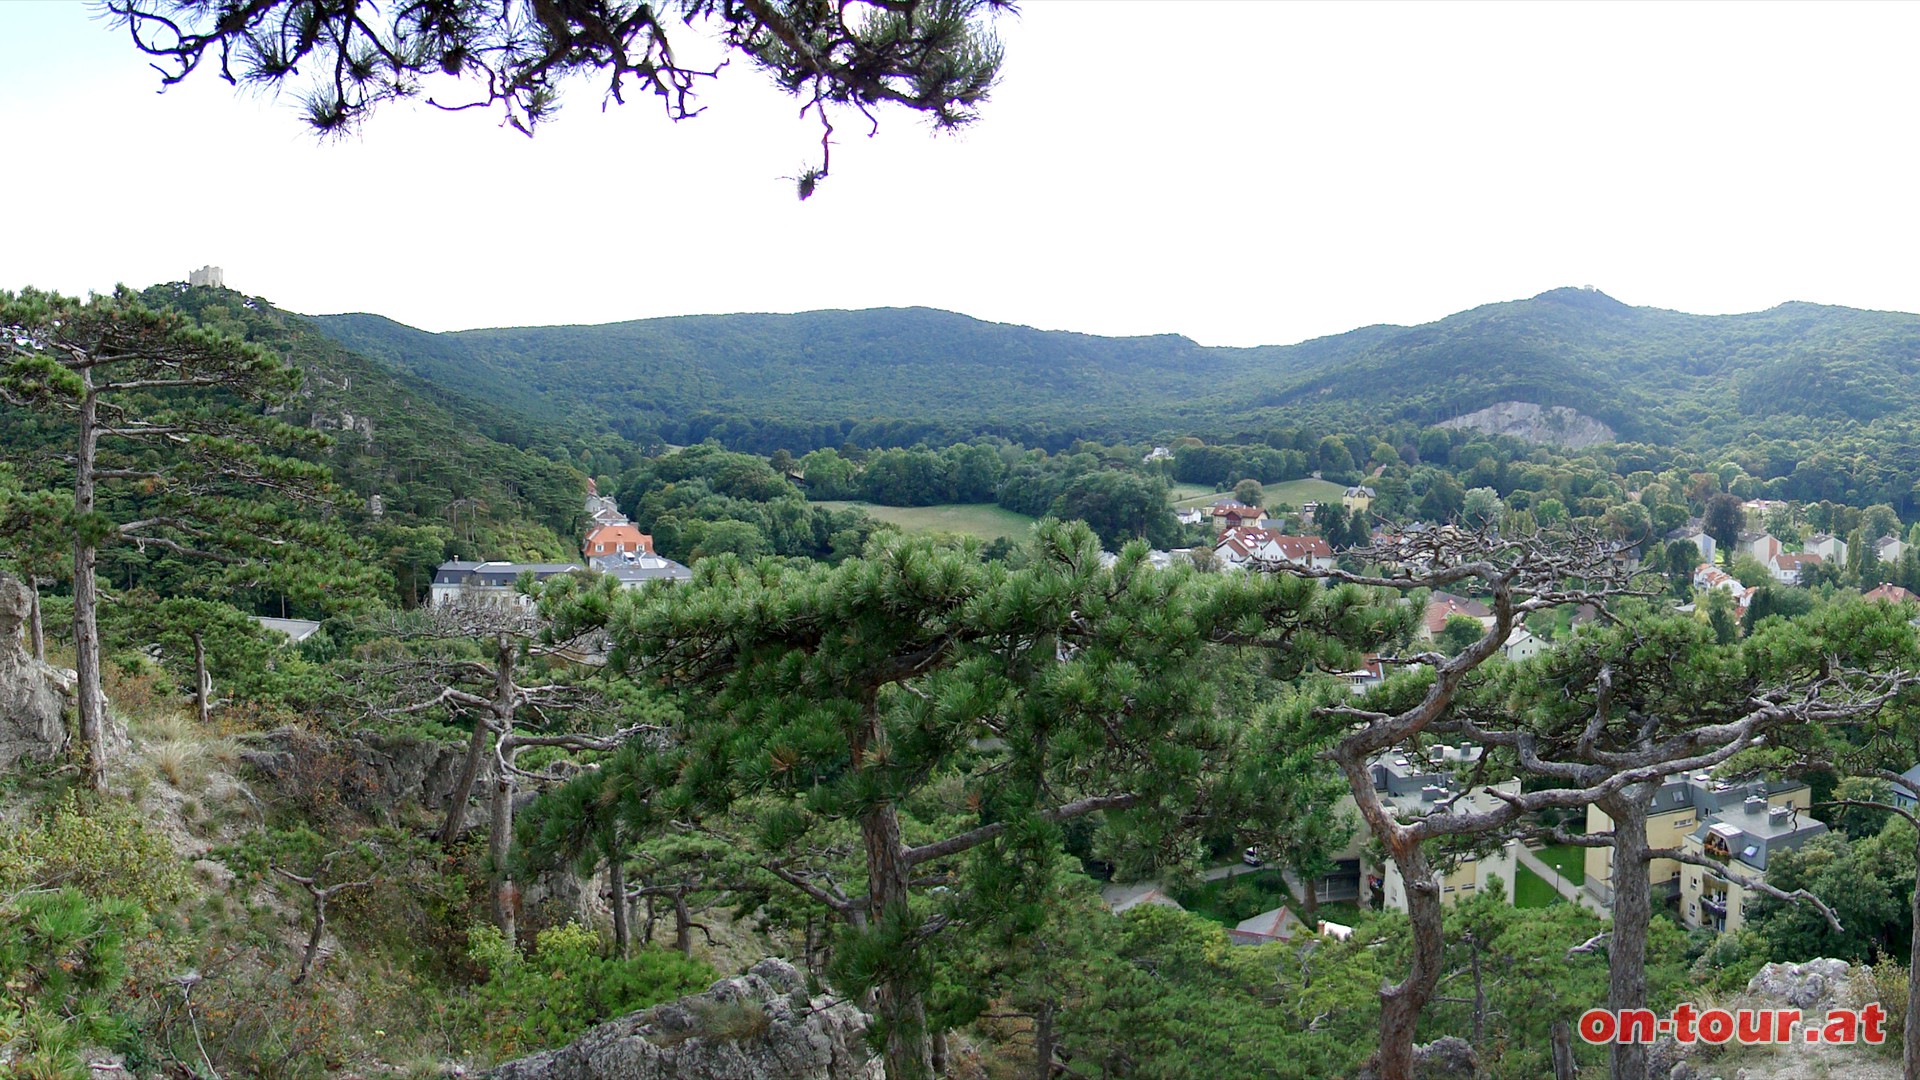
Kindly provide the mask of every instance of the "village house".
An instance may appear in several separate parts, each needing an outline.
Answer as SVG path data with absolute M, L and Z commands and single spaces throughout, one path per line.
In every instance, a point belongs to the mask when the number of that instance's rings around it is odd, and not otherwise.
M 1436 638 L 1444 628 L 1448 619 L 1456 615 L 1474 619 L 1486 628 L 1491 628 L 1496 620 L 1490 608 L 1484 602 L 1436 590 L 1430 594 L 1420 629 L 1427 638 Z
M 560 574 L 584 571 L 586 565 L 578 563 L 517 563 L 501 561 L 478 562 L 454 560 L 443 563 L 437 568 L 431 587 L 430 602 L 434 607 L 457 603 L 532 608 L 532 599 L 516 592 L 517 582 L 522 574 L 531 573 L 537 582 Z
M 1892 805 L 1911 811 L 1916 810 L 1917 801 L 1913 794 L 1899 785 L 1892 785 L 1890 801 Z M 1920 786 L 1920 764 L 1916 764 L 1901 775 L 1910 782 Z
M 1422 757 L 1407 753 L 1385 753 L 1369 764 L 1374 787 L 1395 815 L 1405 821 L 1453 806 L 1463 811 L 1489 810 L 1503 804 L 1483 786 L 1470 789 L 1460 783 L 1455 771 L 1471 767 L 1483 751 L 1479 746 L 1454 747 L 1436 744 Z M 1490 854 L 1460 856 L 1451 869 L 1441 875 L 1442 903 L 1449 906 L 1487 890 L 1498 877 L 1508 903 L 1512 903 L 1518 841 L 1510 839 Z M 1395 864 L 1390 859 L 1368 871 L 1368 883 L 1380 889 L 1384 909 L 1406 912 L 1406 889 Z M 1509 796 L 1519 794 L 1520 782 L 1516 777 L 1490 787 Z
M 1288 535 L 1265 529 L 1239 526 L 1222 534 L 1215 547 L 1215 553 L 1224 569 L 1244 569 L 1251 565 L 1289 565 L 1302 568 L 1331 569 L 1334 565 L 1334 554 L 1323 537 Z
M 1384 682 L 1384 666 L 1378 654 L 1368 654 L 1363 660 L 1362 666 L 1352 671 L 1340 673 L 1337 677 L 1348 683 L 1353 694 L 1362 694 Z
M 1709 564 L 1704 564 L 1696 569 L 1693 579 L 1694 587 L 1699 590 L 1719 589 L 1727 592 L 1733 597 L 1736 615 L 1743 615 L 1749 605 L 1754 589 L 1743 585 L 1732 575 Z
M 584 502 L 584 512 L 597 524 L 626 524 L 628 520 L 618 507 L 616 500 L 611 496 L 603 496 L 598 493 L 597 483 L 589 477 Z
M 1920 597 L 1901 586 L 1890 584 L 1883 584 L 1863 594 L 1863 599 L 1869 602 L 1886 602 L 1896 604 L 1901 604 L 1920 601 Z
M 436 569 L 428 602 L 435 606 L 458 603 L 497 606 L 515 606 L 531 610 L 532 599 L 517 592 L 517 582 L 522 574 L 532 574 L 536 583 L 564 573 L 597 572 L 609 574 L 624 588 L 636 588 L 655 580 L 690 581 L 691 570 L 679 563 L 652 555 L 636 555 L 628 553 L 600 559 L 590 563 L 517 563 L 501 561 L 478 562 L 454 560 L 443 563 Z
M 1176 455 L 1166 446 L 1155 446 L 1142 459 L 1143 463 L 1150 463 L 1167 460 L 1172 460 Z
M 1254 915 L 1244 920 L 1228 931 L 1229 942 L 1236 945 L 1256 945 L 1290 941 L 1297 936 L 1309 932 L 1309 928 L 1286 905 Z
M 1353 486 L 1347 488 L 1343 494 L 1342 499 L 1342 506 L 1350 511 L 1366 511 L 1370 509 L 1372 501 L 1376 498 L 1375 490 L 1368 486 Z
M 1783 551 L 1780 541 L 1764 531 L 1758 532 L 1745 531 L 1738 534 L 1735 546 L 1735 555 L 1750 555 L 1763 566 L 1767 565 Z
M 1794 847 L 1826 831 L 1826 826 L 1804 811 L 1812 799 L 1807 784 L 1790 780 L 1733 784 L 1700 773 L 1668 777 L 1653 797 L 1648 814 L 1648 842 L 1651 847 L 1680 849 L 1727 864 L 1731 871 L 1750 878 L 1763 878 L 1769 854 Z M 1687 926 L 1725 932 L 1741 928 L 1747 891 L 1727 875 L 1670 859 L 1653 861 L 1648 868 L 1655 898 L 1675 905 L 1679 917 Z M 1585 889 L 1603 904 L 1612 904 L 1612 848 L 1586 848 Z M 1611 829 L 1612 820 L 1596 806 L 1588 806 L 1587 832 Z
M 1229 499 L 1215 503 L 1209 512 L 1215 521 L 1217 527 L 1224 531 L 1257 524 L 1264 516 L 1264 512 L 1261 508 L 1248 505 L 1237 500 Z
M 1794 553 L 1782 552 L 1768 566 L 1769 573 L 1779 582 L 1790 585 L 1800 585 L 1802 572 L 1808 567 L 1821 564 L 1823 560 L 1821 556 L 1812 552 Z
M 653 554 L 653 542 L 651 536 L 640 531 L 636 526 L 624 521 L 616 524 L 600 524 L 589 530 L 583 544 L 583 555 L 590 560 L 628 555 Z
M 1848 546 L 1844 540 L 1830 534 L 1822 533 L 1813 536 L 1803 547 L 1804 551 L 1821 556 L 1823 560 L 1832 563 L 1844 563 L 1848 556 Z
M 323 624 L 319 621 L 259 616 L 252 616 L 253 620 L 264 629 L 281 636 L 283 644 L 292 645 L 301 643 L 318 631 Z
M 615 578 L 623 588 L 635 588 L 656 580 L 681 582 L 691 580 L 692 570 L 680 563 L 652 554 L 623 553 L 617 556 L 590 559 L 590 568 Z
M 1505 643 L 1501 647 L 1502 655 L 1511 662 L 1519 662 L 1540 654 L 1550 647 L 1547 642 L 1520 626 L 1513 629 Z
M 1697 520 L 1688 524 L 1674 529 L 1665 534 L 1665 539 L 1669 541 L 1682 540 L 1693 544 L 1699 549 L 1702 561 L 1710 562 L 1714 559 L 1717 546 L 1713 538 L 1704 531 Z
M 1904 542 L 1897 537 L 1890 536 L 1878 540 L 1875 544 L 1875 550 L 1878 561 L 1885 565 L 1891 565 L 1899 562 L 1906 549 Z

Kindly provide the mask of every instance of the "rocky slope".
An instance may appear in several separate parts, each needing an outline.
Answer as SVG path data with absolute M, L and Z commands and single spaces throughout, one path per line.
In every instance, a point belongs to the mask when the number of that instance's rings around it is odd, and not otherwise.
M 27 587 L 14 577 L 0 575 L 0 771 L 22 760 L 51 760 L 64 750 L 66 738 L 63 716 L 75 680 L 72 672 L 35 660 L 23 645 L 22 630 L 30 609 L 31 595 Z
M 784 960 L 769 958 L 758 963 L 743 976 L 717 981 L 708 991 L 610 1021 L 587 1032 L 569 1046 L 503 1064 L 487 1074 L 492 1080 L 879 1080 L 883 1069 L 864 1041 L 869 1019 L 851 1004 L 809 997 L 801 973 Z
M 1466 429 L 1492 434 L 1507 435 L 1529 442 L 1579 449 L 1615 441 L 1616 433 L 1609 425 L 1565 406 L 1543 407 L 1533 402 L 1506 401 L 1438 423 L 1436 427 Z

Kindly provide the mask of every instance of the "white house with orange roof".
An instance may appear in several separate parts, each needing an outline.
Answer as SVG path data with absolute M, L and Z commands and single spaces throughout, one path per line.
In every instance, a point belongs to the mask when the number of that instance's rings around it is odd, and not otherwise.
M 1251 565 L 1288 565 L 1305 568 L 1328 569 L 1334 567 L 1334 554 L 1324 538 L 1317 536 L 1286 535 L 1275 530 L 1244 526 L 1227 530 L 1216 543 L 1215 552 L 1224 567 L 1243 570 Z
M 583 554 L 588 560 L 616 558 L 626 555 L 645 555 L 653 553 L 653 542 L 651 536 L 642 532 L 632 524 L 624 521 L 616 524 L 599 524 L 588 531 L 583 546 Z

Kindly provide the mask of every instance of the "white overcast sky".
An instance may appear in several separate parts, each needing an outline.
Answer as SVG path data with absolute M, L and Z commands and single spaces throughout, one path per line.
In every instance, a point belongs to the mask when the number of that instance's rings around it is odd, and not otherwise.
M 315 143 L 286 102 L 237 94 L 209 71 L 162 95 L 144 60 L 76 3 L 0 1 L 1 288 L 32 284 L 73 292 L 178 279 L 204 262 L 224 266 L 229 285 L 302 312 L 374 311 L 426 329 L 604 321 L 692 313 L 928 305 L 1004 322 L 1106 334 L 1182 333 L 1208 345 L 1287 343 L 1377 322 L 1414 323 L 1563 285 L 1594 285 L 1627 302 L 1715 314 L 1797 300 L 1920 311 L 1920 4 L 1302 4 L 1033 1 L 1000 25 L 1008 54 L 1004 83 L 973 130 L 937 138 L 908 113 L 886 114 L 878 137 L 843 122 L 829 180 L 804 204 L 786 181 L 811 153 L 818 131 L 754 72 L 738 63 L 706 92 L 707 114 L 675 126 L 647 98 L 601 111 L 596 87 L 582 84 L 558 120 L 530 141 L 485 116 L 394 105 L 347 143 Z

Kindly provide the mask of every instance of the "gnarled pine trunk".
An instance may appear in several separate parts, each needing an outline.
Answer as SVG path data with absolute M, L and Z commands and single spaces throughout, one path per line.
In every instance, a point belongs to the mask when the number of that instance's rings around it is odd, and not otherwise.
M 1439 881 L 1429 858 L 1417 841 L 1394 845 L 1390 851 L 1403 882 L 1413 937 L 1412 959 L 1408 976 L 1398 984 L 1381 989 L 1381 1040 L 1376 1060 L 1381 1080 L 1414 1080 L 1414 1047 L 1418 1018 L 1433 994 L 1440 978 L 1444 944 L 1442 899 Z
M 1645 959 L 1651 912 L 1650 866 L 1648 861 L 1647 810 L 1656 786 L 1644 783 L 1632 785 L 1597 802 L 1613 821 L 1613 933 L 1608 942 L 1609 970 L 1608 1006 L 1618 1016 L 1622 1010 L 1645 1008 L 1647 997 Z M 1615 1080 L 1646 1080 L 1648 1073 L 1647 1046 L 1619 1040 L 1610 1046 L 1611 1077 Z
M 490 805 L 489 858 L 492 869 L 490 914 L 495 924 L 509 943 L 516 942 L 519 895 L 517 885 L 509 874 L 507 863 L 512 840 L 513 816 L 513 801 L 516 786 L 509 771 L 501 768 L 494 780 Z
M 923 1002 L 917 989 L 896 978 L 887 978 L 875 990 L 874 1005 L 886 1034 L 883 1057 L 887 1080 L 925 1080 L 932 1076 L 932 1057 Z M 898 912 L 903 916 L 908 906 L 909 868 L 905 861 L 897 812 L 891 803 L 883 803 L 860 817 L 860 826 L 868 862 L 870 913 L 875 924 Z
M 78 735 L 81 744 L 85 782 L 97 793 L 106 790 L 106 702 L 101 685 L 100 644 L 97 622 L 98 591 L 95 576 L 97 561 L 96 541 L 76 537 L 73 548 L 74 578 L 73 609 Z M 79 519 L 95 512 L 95 468 L 98 437 L 97 404 L 87 372 L 80 373 L 88 385 L 79 409 L 79 430 L 74 515 Z

